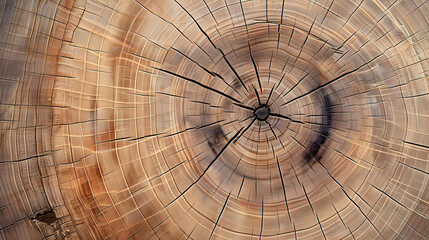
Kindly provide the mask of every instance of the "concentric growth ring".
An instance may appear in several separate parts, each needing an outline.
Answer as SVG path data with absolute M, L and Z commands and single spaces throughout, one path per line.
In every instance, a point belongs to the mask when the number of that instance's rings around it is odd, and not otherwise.
M 427 19 L 427 3 L 412 0 L 392 1 L 215 0 L 119 0 L 41 1 L 28 4 L 18 0 L 0 4 L 5 13 L 0 26 L 2 58 L 1 64 L 0 149 L 2 176 L 0 206 L 0 235 L 10 239 L 31 238 L 34 231 L 38 238 L 134 239 L 427 239 L 429 219 L 428 151 L 429 147 L 428 73 L 429 25 Z
M 69 163 L 85 157 L 81 167 L 98 169 L 99 174 L 89 178 L 76 175 L 74 165 L 63 165 L 68 175 L 58 175 L 61 190 L 73 180 L 75 191 L 84 192 L 87 186 L 94 190 L 96 184 L 102 184 L 98 192 L 89 193 L 82 204 L 94 212 L 104 211 L 106 206 L 114 206 L 115 217 L 122 220 L 122 227 L 138 238 L 178 238 L 182 235 L 196 239 L 220 238 L 231 239 L 259 237 L 304 238 L 370 238 L 395 236 L 401 232 L 388 223 L 397 214 L 384 210 L 399 206 L 391 192 L 386 194 L 393 179 L 402 179 L 398 169 L 402 164 L 400 151 L 409 145 L 394 139 L 402 139 L 406 131 L 399 122 L 405 117 L 405 103 L 400 90 L 408 73 L 401 70 L 400 66 L 406 67 L 414 45 L 411 35 L 391 24 L 388 32 L 383 25 L 373 25 L 380 19 L 366 13 L 382 6 L 362 2 L 357 4 L 286 2 L 228 2 L 146 1 L 127 1 L 120 4 L 124 16 L 110 17 L 94 60 L 91 48 L 64 47 L 61 56 L 74 56 L 59 63 L 60 75 L 75 74 L 82 55 L 87 65 L 80 68 L 82 78 L 70 78 L 65 85 L 59 78 L 54 87 L 54 103 L 67 109 L 54 109 L 55 125 L 69 123 L 68 116 L 78 116 L 73 122 L 85 122 L 91 115 L 97 121 L 79 131 L 88 137 L 68 141 L 74 130 L 71 124 L 54 130 L 55 143 L 69 143 L 74 154 L 56 154 L 55 161 Z M 73 213 L 73 219 L 84 219 L 90 231 L 103 236 L 116 235 L 116 231 L 110 232 L 112 216 L 103 214 L 102 221 L 96 215 L 88 219 L 83 211 Z M 77 42 L 94 23 L 82 21 L 73 36 Z M 409 218 L 417 205 L 409 205 L 403 218 Z M 387 150 L 385 143 L 394 143 L 397 147 Z M 94 107 L 87 109 L 87 100 Z M 73 74 L 64 69 L 75 69 Z

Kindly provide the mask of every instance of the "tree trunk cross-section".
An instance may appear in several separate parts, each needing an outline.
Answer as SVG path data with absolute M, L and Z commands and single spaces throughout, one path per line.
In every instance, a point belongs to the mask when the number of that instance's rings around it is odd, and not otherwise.
M 3 0 L 0 6 L 0 239 L 314 239 L 429 239 L 429 2 L 422 0 L 73 0 Z

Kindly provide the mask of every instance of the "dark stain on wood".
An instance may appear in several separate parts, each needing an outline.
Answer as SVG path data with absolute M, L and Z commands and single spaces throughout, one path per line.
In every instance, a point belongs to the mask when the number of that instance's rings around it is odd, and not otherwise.
M 217 154 L 217 150 L 216 149 L 219 144 L 220 143 L 225 139 L 227 140 L 224 132 L 221 127 L 222 126 L 216 125 L 209 129 L 209 132 L 210 130 L 212 136 L 211 137 L 208 141 L 208 144 L 210 148 L 214 154 Z
M 320 158 L 321 157 L 317 155 L 321 147 L 326 141 L 329 134 L 329 131 L 332 124 L 332 104 L 330 100 L 328 95 L 324 94 L 323 95 L 323 109 L 322 111 L 323 119 L 318 132 L 318 136 L 314 142 L 313 142 L 304 155 L 304 161 L 308 163 L 309 162 L 313 159 L 316 160 L 316 158 Z

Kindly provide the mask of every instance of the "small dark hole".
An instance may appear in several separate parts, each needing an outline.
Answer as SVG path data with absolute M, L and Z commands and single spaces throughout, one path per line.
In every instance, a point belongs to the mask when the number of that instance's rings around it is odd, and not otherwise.
M 50 210 L 52 211 L 46 211 L 42 213 L 37 213 L 35 217 L 31 218 L 34 220 L 38 220 L 39 221 L 47 224 L 50 225 L 57 221 L 57 218 L 54 212 L 54 211 Z

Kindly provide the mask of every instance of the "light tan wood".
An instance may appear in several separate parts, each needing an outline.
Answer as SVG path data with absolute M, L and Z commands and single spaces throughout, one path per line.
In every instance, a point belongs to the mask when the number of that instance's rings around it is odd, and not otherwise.
M 337 239 L 429 239 L 429 94 L 428 85 L 429 63 L 429 3 L 421 0 L 384 1 L 222 0 L 76 0 L 22 1 L 0 1 L 0 239 Z

